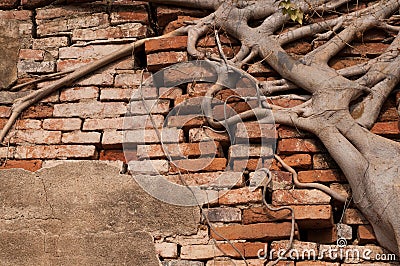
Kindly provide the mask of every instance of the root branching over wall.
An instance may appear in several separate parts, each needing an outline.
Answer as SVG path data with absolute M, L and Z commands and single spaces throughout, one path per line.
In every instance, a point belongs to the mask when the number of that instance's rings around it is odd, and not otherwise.
M 368 130 L 377 118 L 383 103 L 391 94 L 399 82 L 400 76 L 400 27 L 396 25 L 396 14 L 400 6 L 400 0 L 383 0 L 369 3 L 364 7 L 358 6 L 345 14 L 335 11 L 338 9 L 345 10 L 351 1 L 346 0 L 338 1 L 308 0 L 291 1 L 297 17 L 293 17 L 282 9 L 281 1 L 267 0 L 246 1 L 196 0 L 174 0 L 150 1 L 210 10 L 210 15 L 189 23 L 184 27 L 166 35 L 188 35 L 187 50 L 192 57 L 200 59 L 216 60 L 240 68 L 258 57 L 280 74 L 283 79 L 278 81 L 267 81 L 258 83 L 261 92 L 267 97 L 274 97 L 295 89 L 295 92 L 304 91 L 307 102 L 292 108 L 271 107 L 277 123 L 292 126 L 314 133 L 322 142 L 345 174 L 352 188 L 353 200 L 372 225 L 380 244 L 399 255 L 400 233 L 400 217 L 398 213 L 400 198 L 400 143 L 375 135 Z M 378 29 L 386 32 L 393 37 L 390 45 L 381 55 L 362 64 L 336 70 L 328 65 L 331 59 L 345 49 L 362 34 L 370 29 Z M 28 107 L 61 87 L 68 86 L 74 81 L 113 61 L 130 54 L 135 48 L 145 43 L 146 39 L 138 41 L 107 57 L 69 74 L 51 84 L 18 101 L 14 106 L 10 120 L 0 135 L 1 142 L 20 113 Z M 216 29 L 222 30 L 240 41 L 242 47 L 235 57 L 228 60 L 222 56 L 217 58 L 202 52 L 196 46 L 198 39 Z M 294 58 L 281 47 L 303 38 L 314 38 L 322 44 L 301 58 Z M 206 103 L 202 106 L 208 117 L 209 124 L 215 128 L 221 128 L 235 122 L 238 118 L 231 118 L 225 121 L 216 121 L 210 115 L 210 105 Z M 240 114 L 241 118 L 250 119 L 254 116 L 261 117 L 269 113 L 263 108 L 256 108 Z M 206 95 L 213 96 L 220 88 L 214 85 Z M 327 19 L 312 19 L 327 14 Z M 304 15 L 304 21 L 299 20 L 299 14 Z M 292 19 L 302 24 L 292 23 Z

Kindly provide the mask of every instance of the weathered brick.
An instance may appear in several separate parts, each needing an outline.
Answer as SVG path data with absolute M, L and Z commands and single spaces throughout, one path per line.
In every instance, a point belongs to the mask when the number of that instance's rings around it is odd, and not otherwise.
M 274 205 L 304 205 L 308 204 L 312 205 L 329 204 L 331 197 L 323 192 L 319 190 L 313 189 L 308 190 L 306 189 L 295 189 L 293 190 L 277 190 L 272 193 L 272 201 Z
M 63 133 L 62 136 L 62 143 L 66 143 L 71 144 L 71 143 L 76 144 L 91 144 L 100 143 L 101 135 L 101 133 L 97 132 L 89 132 L 73 131 L 75 132 Z
M 319 228 L 309 228 L 311 229 L 307 231 L 307 240 L 313 242 L 327 244 L 331 244 L 336 242 L 338 237 L 337 235 L 337 231 L 335 226 L 332 227 L 328 228 L 317 229 Z
M 54 48 L 65 47 L 63 46 L 68 46 L 69 42 L 67 37 L 48 37 L 46 38 L 34 39 L 33 42 L 32 48 L 35 49 L 39 49 L 46 50 Z
M 124 38 L 141 38 L 146 37 L 147 33 L 147 26 L 143 25 L 140 23 L 126 23 L 128 24 L 119 25 L 115 27 L 111 27 L 94 29 L 90 28 L 86 29 L 76 29 L 72 31 L 72 42 L 81 41 L 87 41 L 103 39 Z
M 90 45 L 82 47 L 63 47 L 59 49 L 59 59 L 76 59 L 91 58 L 98 59 L 103 57 L 121 48 L 121 45 L 106 44 L 104 45 Z
M 148 16 L 147 11 L 143 8 L 141 9 L 137 9 L 133 11 L 122 11 L 112 12 L 110 17 L 111 19 L 111 25 L 115 25 L 123 23 L 132 22 L 140 22 L 146 24 L 148 23 Z
M 241 239 L 246 239 L 250 240 L 257 239 L 262 239 L 266 241 L 269 241 L 282 238 L 289 237 L 291 229 L 291 223 L 287 222 L 281 223 L 261 223 L 245 225 L 238 225 L 218 226 L 214 227 L 215 232 L 211 230 L 211 237 L 217 240 L 225 240 L 216 234 L 216 233 L 230 240 Z
M 279 171 L 272 171 L 270 172 L 272 176 L 272 177 L 270 185 L 272 189 L 272 190 L 285 189 L 289 189 L 293 188 L 292 176 L 289 172 Z M 265 173 L 262 171 L 258 172 L 251 172 L 249 176 L 250 176 L 250 181 L 252 184 L 252 180 L 257 180 L 261 181 L 264 177 L 266 177 Z
M 155 249 L 157 254 L 163 258 L 177 258 L 178 256 L 178 248 L 176 243 L 167 243 L 163 242 L 165 243 L 155 243 Z
M 244 175 L 240 172 L 211 172 L 209 173 L 195 173 L 176 175 L 171 175 L 171 174 L 166 177 L 169 181 L 180 185 L 199 186 L 209 188 L 222 188 L 243 187 L 245 184 Z
M 25 60 L 29 60 L 40 61 L 44 60 L 45 51 L 43 50 L 25 49 L 20 49 L 19 54 L 19 59 Z
M 234 205 L 241 204 L 256 203 L 260 203 L 262 200 L 262 193 L 260 189 L 255 189 L 257 190 L 252 191 L 247 187 L 242 187 L 244 188 L 233 189 L 226 191 L 223 190 L 219 192 L 219 204 L 224 205 Z
M 93 118 L 100 117 L 110 117 L 119 116 L 125 114 L 127 110 L 126 108 L 126 104 L 122 102 L 112 102 L 108 103 L 92 102 L 86 103 L 80 103 L 58 104 L 54 105 L 54 113 L 53 113 L 55 117 L 80 117 L 85 118 L 89 117 Z
M 206 265 L 207 266 L 233 266 L 231 265 L 240 266 L 264 266 L 264 260 L 256 259 L 248 259 L 247 258 L 246 263 L 242 260 L 233 260 L 229 258 L 215 258 L 217 259 L 209 260 Z M 294 262 L 290 261 L 281 261 L 276 264 L 278 266 L 295 266 Z
M 173 158 L 190 158 L 202 156 L 211 157 L 215 156 L 220 158 L 222 155 L 222 150 L 220 144 L 217 142 L 202 142 L 198 143 L 189 143 L 171 144 L 159 145 L 161 144 L 145 145 L 138 145 L 137 152 L 138 150 L 138 159 L 166 159 L 166 153 Z
M 277 137 L 277 132 L 274 124 L 261 124 L 257 122 L 248 122 L 244 123 L 239 123 L 237 126 L 235 134 L 236 138 L 236 140 L 240 142 L 247 141 L 254 142 L 258 142 L 262 140 L 271 139 L 276 139 Z
M 369 224 L 368 220 L 364 217 L 360 211 L 356 209 L 346 209 L 345 213 L 344 214 L 343 221 L 345 224 L 354 225 L 360 225 Z
M 337 182 L 342 182 L 346 181 L 345 177 L 344 176 L 341 172 L 340 170 L 334 170 L 331 169 L 327 170 L 316 170 L 302 171 L 298 172 L 298 178 L 300 182 L 307 183 L 312 183 L 316 182 L 320 183 Z
M 40 160 L 7 160 L 5 163 L 0 165 L 0 170 L 5 169 L 21 168 L 26 170 L 34 172 L 38 170 L 42 167 L 42 161 Z
M 133 174 L 155 174 L 155 175 L 168 173 L 169 167 L 168 161 L 164 160 L 147 160 L 143 161 L 129 161 L 128 164 L 128 168 L 130 173 Z
M 373 230 L 372 226 L 366 225 L 362 225 L 358 226 L 357 236 L 358 242 L 361 245 L 372 243 L 376 243 L 377 241 L 376 237 Z
M 317 261 L 299 261 L 301 262 L 296 262 L 296 265 L 301 266 L 337 266 L 344 265 L 337 262 L 333 262 Z M 316 258 L 318 255 L 318 253 L 315 254 L 317 254 Z
M 119 161 L 126 162 L 125 155 L 123 150 L 102 150 L 100 153 L 99 160 L 112 161 Z M 138 158 L 131 158 L 133 157 L 129 158 L 132 160 L 136 160 Z
M 173 36 L 175 37 L 171 37 L 159 39 L 150 40 L 145 43 L 145 49 L 146 53 L 175 50 L 186 50 L 187 42 L 187 36 Z
M 164 260 L 161 265 L 164 266 L 203 266 L 205 265 L 204 262 L 199 261 L 187 260 L 183 260 L 180 259 L 176 260 Z
M 42 123 L 40 120 L 30 119 L 20 119 L 22 120 L 17 120 L 16 125 L 16 129 L 20 130 L 24 130 L 33 129 L 37 130 L 41 129 Z M 0 128 L 2 128 L 1 123 L 0 121 Z
M 60 101 L 65 102 L 82 100 L 83 99 L 97 99 L 99 92 L 99 88 L 97 87 L 92 86 L 88 87 L 79 87 L 69 88 L 62 91 L 61 90 L 60 97 Z
M 172 64 L 188 61 L 187 53 L 185 52 L 174 52 L 170 51 L 172 52 L 161 52 L 150 54 L 147 55 L 147 59 L 148 69 L 151 71 L 156 71 L 160 69 L 161 68 L 166 67 Z
M 126 130 L 125 132 L 119 131 L 108 131 L 104 132 L 102 142 L 103 145 L 113 145 L 125 143 L 138 144 L 142 144 L 146 143 L 150 144 L 155 143 L 160 143 L 160 141 L 155 130 L 147 129 L 145 130 L 142 129 L 138 130 Z M 178 142 L 182 142 L 184 138 L 183 131 L 173 128 L 165 128 L 160 131 L 164 143 Z
M 207 172 L 214 171 L 224 171 L 226 167 L 227 162 L 226 158 L 203 158 L 199 159 L 194 159 L 174 160 L 172 165 L 171 163 L 171 173 L 175 173 L 179 171 L 184 172 L 182 173 L 188 172 L 192 172 L 203 171 Z
M 305 229 L 310 228 L 310 229 L 331 227 L 333 224 L 333 216 L 332 207 L 329 205 L 293 205 L 289 207 L 291 207 L 294 211 L 297 222 L 300 228 Z M 264 207 L 254 207 L 252 208 L 243 210 L 243 222 L 244 224 L 269 222 L 273 222 L 283 220 L 291 220 L 291 213 L 288 209 L 277 211 L 271 211 Z
M 394 121 L 392 122 L 379 122 L 375 123 L 371 130 L 371 132 L 376 134 L 388 137 L 399 137 L 400 135 L 400 124 L 398 121 Z
M 118 87 L 131 88 L 135 86 L 139 86 L 141 81 L 141 73 L 135 73 L 121 73 L 116 75 L 115 82 L 115 86 Z M 152 87 L 145 86 L 141 89 L 143 90 L 143 95 L 147 100 L 148 95 L 146 94 L 151 93 L 155 98 L 158 97 L 156 88 Z M 144 81 L 148 77 L 149 73 L 144 73 L 143 77 Z
M 51 61 L 43 61 L 41 62 L 29 60 L 24 60 L 18 62 L 17 66 L 19 74 L 21 75 L 25 73 L 50 73 L 55 72 L 56 66 L 55 67 L 55 62 Z
M 142 116 L 135 116 L 129 117 L 129 116 L 114 118 L 90 119 L 85 119 L 83 126 L 83 130 L 93 130 L 114 129 L 119 129 L 117 130 L 125 129 L 129 130 L 140 129 L 144 128 L 149 129 L 153 128 L 153 125 L 147 115 Z M 165 118 L 161 115 L 154 115 L 152 116 L 157 128 L 161 128 Z
M 26 10 L 10 10 L 8 11 L 0 10 L 0 19 L 5 20 L 9 19 L 13 19 L 23 21 L 30 20 L 32 16 L 32 11 Z M 5 2 L 11 2 L 11 0 L 5 0 Z
M 4 118 L 8 118 L 10 116 L 11 112 L 11 107 L 1 106 L 0 107 L 0 117 Z
M 339 168 L 336 163 L 331 157 L 329 154 L 314 154 L 313 157 L 313 168 L 318 170 L 325 169 L 337 169 Z
M 345 184 L 333 183 L 329 185 L 329 187 L 332 191 L 337 193 L 338 194 L 343 196 L 344 198 L 349 199 L 351 195 L 351 189 L 349 184 Z
M 311 152 L 314 153 L 322 150 L 321 145 L 316 140 L 312 139 L 283 139 L 278 142 L 278 153 L 282 154 L 303 152 L 307 153 Z
M 289 251 L 287 255 L 288 259 L 299 260 L 309 259 L 311 260 L 317 258 L 318 254 L 318 243 L 306 242 L 294 240 L 292 247 Z M 281 250 L 286 250 L 289 244 L 289 240 L 282 240 L 278 241 L 275 241 L 271 243 L 270 255 L 275 259 L 278 257 L 278 252 L 283 251 Z M 298 265 L 298 262 L 296 262 L 296 265 Z
M 330 260 L 330 256 L 332 256 L 332 252 L 329 252 L 329 250 L 336 250 L 336 254 L 338 255 L 338 258 L 340 258 L 340 254 L 344 254 L 342 256 L 344 260 L 345 266 L 347 262 L 348 263 L 358 264 L 362 265 L 364 260 L 371 260 L 377 260 L 374 258 L 379 258 L 379 254 L 380 255 L 389 253 L 382 248 L 377 246 L 372 245 L 364 246 L 348 245 L 340 249 L 338 249 L 337 245 L 320 245 L 319 252 L 319 258 L 322 258 L 322 260 Z M 377 261 L 370 265 L 379 265 Z M 368 257 L 362 257 L 366 255 Z
M 42 158 L 51 159 L 78 158 L 91 158 L 95 156 L 96 152 L 95 146 L 85 145 L 52 145 L 48 146 L 37 145 L 33 146 L 18 146 L 16 149 L 15 157 L 21 159 L 40 159 Z
M 229 154 L 230 158 L 234 158 L 235 159 L 239 158 L 258 157 L 273 157 L 274 153 L 273 148 L 272 146 L 251 144 L 249 145 L 241 144 L 238 144 L 230 146 L 229 150 Z
M 43 129 L 48 130 L 67 131 L 78 130 L 80 129 L 82 124 L 82 120 L 78 118 L 66 118 L 60 119 L 54 118 L 51 118 L 43 120 L 43 126 L 42 124 Z
M 13 134 L 9 137 L 10 143 L 26 143 L 24 142 L 35 144 L 56 144 L 60 143 L 61 139 L 61 132 L 59 131 L 34 130 L 17 130 L 15 134 Z
M 90 14 L 81 14 L 78 16 L 74 16 L 57 18 L 50 20 L 38 20 L 37 23 L 38 23 L 37 32 L 38 36 L 49 36 L 56 35 L 60 33 L 70 32 L 75 29 L 81 28 L 96 27 L 102 25 L 108 25 L 108 15 L 104 13 L 94 13 Z
M 246 170 L 250 171 L 254 171 L 265 166 L 262 159 L 249 159 L 247 160 L 234 160 L 233 163 L 233 170 L 236 171 L 242 171 Z
M 241 211 L 239 208 L 225 207 L 218 207 L 220 208 L 215 208 L 205 209 L 203 210 L 205 214 L 210 222 L 226 222 L 224 223 L 231 222 L 241 222 Z
M 5 0 L 0 3 L 0 9 L 5 9 L 12 8 L 17 6 L 19 1 L 17 0 Z
M 159 90 L 159 98 L 161 99 L 165 99 L 174 100 L 178 97 L 182 95 L 182 89 L 177 87 L 171 87 L 173 88 L 165 87 L 160 87 Z
M 96 61 L 96 59 L 92 58 L 86 58 L 82 59 L 70 59 L 58 60 L 57 63 L 57 72 L 62 72 L 70 70 L 74 70 L 85 66 Z
M 111 101 L 115 100 L 122 101 L 128 101 L 131 97 L 133 92 L 131 89 L 117 88 L 102 88 L 100 94 L 100 100 L 103 101 Z
M 168 123 L 167 123 L 169 127 L 176 127 L 188 129 L 196 127 L 199 127 L 206 124 L 206 119 L 204 116 L 194 115 L 178 115 L 174 116 L 169 116 L 168 119 Z M 206 140 L 204 137 L 203 139 L 198 141 L 204 141 Z M 199 130 L 199 128 L 198 128 L 194 130 Z
M 312 135 L 309 133 L 304 131 L 291 127 L 280 125 L 278 128 L 278 134 L 280 138 L 304 138 L 309 137 Z
M 244 243 L 241 242 L 237 243 L 232 243 L 235 247 L 234 249 L 231 244 L 225 243 L 219 243 L 215 245 L 193 245 L 183 246 L 181 250 L 181 258 L 186 259 L 195 259 L 200 260 L 209 259 L 217 257 L 227 256 L 235 258 L 241 258 L 241 255 L 236 251 L 239 250 L 241 254 L 245 256 L 246 258 L 257 257 L 257 253 L 259 249 L 265 249 L 265 244 L 260 242 L 256 242 Z
M 131 101 L 128 106 L 130 115 L 144 115 L 148 114 L 148 110 L 149 110 L 151 114 L 167 114 L 169 111 L 169 104 L 170 104 L 169 100 L 162 99 L 164 100 L 154 100 L 136 101 Z
M 308 168 L 312 166 L 312 159 L 311 155 L 307 154 L 292 154 L 294 155 L 289 155 L 282 158 L 285 163 L 292 167 L 297 168 Z
M 207 15 L 207 11 L 200 9 L 190 9 L 179 7 L 162 6 L 158 6 L 157 9 L 157 16 L 158 22 L 160 27 L 164 27 L 169 22 L 175 20 L 180 16 L 187 15 L 185 16 L 202 17 L 206 15 Z
M 114 77 L 112 73 L 104 73 L 100 74 L 96 74 L 90 75 L 87 77 L 79 80 L 74 84 L 77 86 L 103 86 L 101 87 L 108 86 L 112 86 L 114 82 Z

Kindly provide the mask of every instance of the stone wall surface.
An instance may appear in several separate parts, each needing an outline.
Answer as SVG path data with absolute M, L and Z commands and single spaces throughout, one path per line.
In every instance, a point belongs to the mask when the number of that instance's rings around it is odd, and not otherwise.
M 301 182 L 320 182 L 347 196 L 351 194 L 347 181 L 321 143 L 311 134 L 288 126 L 245 122 L 233 129 L 230 135 L 209 130 L 205 118 L 199 116 L 200 98 L 211 85 L 204 82 L 189 82 L 171 87 L 172 77 L 186 81 L 198 72 L 207 76 L 210 72 L 198 68 L 186 69 L 184 73 L 170 71 L 160 79 L 151 75 L 173 64 L 192 60 L 186 51 L 187 36 L 148 41 L 136 54 L 104 67 L 47 97 L 24 112 L 7 137 L 4 146 L 0 146 L 0 265 L 123 265 L 206 266 L 245 265 L 238 251 L 246 257 L 249 265 L 264 265 L 257 255 L 259 249 L 275 250 L 287 245 L 291 224 L 288 210 L 270 212 L 262 205 L 262 189 L 249 190 L 249 185 L 256 169 L 267 165 L 272 172 L 273 184 L 267 200 L 275 206 L 291 206 L 296 214 L 296 250 L 312 250 L 317 253 L 327 248 L 335 248 L 339 230 L 351 249 L 362 252 L 368 249 L 375 254 L 387 254 L 377 243 L 372 229 L 359 211 L 351 204 L 343 214 L 343 207 L 319 190 L 293 188 L 292 176 L 266 152 L 273 150 L 297 171 Z M 208 11 L 151 4 L 129 0 L 101 1 L 61 1 L 51 6 L 46 0 L 24 1 L 0 1 L 0 128 L 4 127 L 14 101 L 34 90 L 51 84 L 52 80 L 26 86 L 22 91 L 9 91 L 12 86 L 35 80 L 45 75 L 82 67 L 138 39 L 162 34 L 182 26 L 183 22 L 206 16 Z M 131 177 L 140 175 L 149 180 L 161 175 L 164 179 L 180 185 L 198 186 L 202 197 L 214 199 L 202 207 L 205 218 L 200 216 L 200 207 L 179 207 L 157 200 L 143 190 Z M 337 70 L 375 57 L 389 46 L 384 41 L 388 36 L 382 32 L 366 32 L 362 38 L 340 53 L 330 64 Z M 400 137 L 399 118 L 395 103 L 400 97 L 399 93 L 387 100 L 372 132 L 399 141 Z M 321 256 L 314 262 L 306 258 L 281 262 L 277 265 L 307 265 L 344 266 L 359 264 L 368 265 L 399 265 L 385 260 L 350 260 Z M 265 64 L 254 62 L 247 71 L 260 80 L 280 78 L 278 74 Z M 295 57 L 303 55 L 318 45 L 310 40 L 303 40 L 284 48 Z M 221 34 L 222 47 L 228 58 L 239 51 L 240 46 L 237 40 Z M 214 37 L 207 36 L 199 40 L 199 49 L 218 55 Z M 244 103 L 230 99 L 228 112 L 249 110 L 254 102 Z M 272 103 L 285 107 L 301 104 L 301 100 L 279 99 Z M 224 106 L 219 102 L 213 110 L 215 117 L 224 118 Z M 244 81 L 237 89 L 248 96 L 252 93 Z M 217 96 L 223 103 L 233 92 L 224 92 Z M 143 71 L 143 78 L 153 82 L 139 90 Z M 163 146 L 154 127 L 162 133 Z M 165 154 L 165 147 L 171 156 L 172 163 Z M 151 106 L 152 122 L 146 106 Z M 234 248 L 222 238 L 230 239 Z

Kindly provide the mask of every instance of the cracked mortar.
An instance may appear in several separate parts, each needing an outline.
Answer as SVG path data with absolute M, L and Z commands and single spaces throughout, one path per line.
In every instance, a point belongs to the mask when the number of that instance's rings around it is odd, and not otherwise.
M 80 264 L 87 265 L 125 264 L 132 265 L 159 265 L 153 242 L 153 236 L 187 235 L 195 234 L 200 220 L 199 208 L 177 207 L 160 202 L 144 192 L 134 181 L 131 176 L 119 174 L 119 169 L 101 162 L 75 162 L 65 163 L 33 173 L 18 169 L 0 170 L 0 202 L 2 207 L 0 211 L 0 265 L 47 265 L 51 264 L 62 265 Z

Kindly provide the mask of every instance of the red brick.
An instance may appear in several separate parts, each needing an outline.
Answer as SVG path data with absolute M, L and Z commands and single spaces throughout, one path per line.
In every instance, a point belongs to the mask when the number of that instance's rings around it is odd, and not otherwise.
M 97 99 L 99 92 L 99 88 L 97 87 L 91 86 L 89 87 L 79 87 L 69 88 L 62 91 L 61 92 L 60 97 L 60 101 L 64 102 L 75 101 L 79 101 L 83 99 Z
M 52 3 L 54 1 L 50 0 L 21 0 L 21 5 L 25 8 L 29 8 L 27 9 L 40 7 L 42 6 L 45 6 Z
M 395 122 L 379 122 L 377 123 L 372 127 L 371 132 L 375 134 L 390 137 L 399 137 L 400 135 L 400 123 L 397 121 L 393 121 Z
M 166 114 L 169 112 L 170 108 L 169 109 L 170 101 L 168 100 L 163 99 L 161 100 L 154 100 L 136 101 L 131 101 L 128 106 L 130 115 L 147 115 L 149 110 L 151 114 Z
M 42 161 L 40 160 L 7 160 L 5 163 L 0 165 L 0 170 L 4 169 L 21 168 L 30 171 L 34 172 L 38 170 L 42 167 Z
M 262 193 L 260 189 L 257 189 L 253 191 L 250 190 L 249 187 L 242 187 L 244 188 L 233 189 L 226 191 L 223 190 L 219 191 L 219 204 L 222 205 L 234 205 L 241 204 L 256 203 L 260 203 L 262 200 Z
M 258 142 L 262 140 L 266 140 L 271 139 L 271 141 L 277 139 L 278 135 L 274 124 L 264 124 L 257 122 L 248 122 L 244 123 L 239 123 L 237 126 L 235 134 L 237 142 L 249 141 L 252 142 Z
M 330 64 L 329 64 L 333 69 L 337 70 L 342 69 L 348 67 L 354 66 L 365 62 L 368 60 L 361 58 L 333 58 L 330 62 Z
M 171 175 L 171 174 L 166 177 L 167 180 L 176 184 L 183 185 L 195 186 L 199 186 L 207 188 L 222 188 L 243 187 L 245 184 L 245 180 L 243 174 L 240 172 L 212 172 L 208 173 L 195 173 L 176 175 Z
M 236 171 L 242 171 L 246 170 L 250 171 L 254 171 L 265 166 L 262 159 L 249 159 L 247 160 L 234 160 L 233 163 L 233 170 Z
M 280 138 L 301 138 L 310 137 L 311 135 L 312 134 L 295 128 L 281 125 L 278 128 L 278 133 Z
M 159 90 L 159 98 L 161 99 L 165 99 L 174 100 L 178 97 L 182 95 L 182 89 L 177 87 L 167 88 L 169 87 L 160 87 Z
M 377 241 L 376 237 L 373 230 L 372 226 L 366 225 L 360 225 L 359 227 L 358 225 L 358 230 L 357 235 L 358 243 L 361 245 L 373 243 L 376 243 Z
M 43 129 L 50 130 L 70 131 L 74 130 L 78 130 L 80 129 L 82 124 L 82 120 L 78 118 L 66 118 L 60 119 L 54 118 L 51 118 L 43 120 L 43 126 L 42 124 Z
M 161 52 L 150 54 L 147 55 L 147 59 L 148 69 L 151 71 L 156 71 L 164 67 L 166 67 L 172 64 L 183 62 L 185 62 L 188 60 L 187 53 L 185 52 L 174 52 L 170 51 L 172 52 Z
M 96 152 L 95 146 L 85 145 L 50 145 L 48 146 L 37 145 L 33 146 L 17 146 L 16 151 L 15 157 L 21 159 L 40 159 L 42 158 L 51 159 L 80 158 L 92 158 L 95 156 Z
M 179 169 L 182 173 L 189 172 L 196 172 L 201 171 L 205 172 L 216 171 L 224 171 L 226 168 L 227 160 L 224 158 L 202 158 L 200 159 L 192 159 L 176 160 L 175 159 L 171 165 L 171 173 L 177 173 Z
M 303 41 L 297 41 L 284 46 L 285 51 L 288 53 L 292 53 L 298 55 L 304 55 L 312 51 L 312 46 L 310 43 Z
M 158 52 L 162 51 L 181 50 L 186 50 L 187 44 L 187 36 L 176 36 L 174 37 L 170 37 L 159 39 L 150 40 L 145 43 L 145 49 L 146 53 Z
M 337 240 L 337 231 L 335 226 L 332 226 L 334 227 L 318 229 L 314 228 L 310 228 L 307 232 L 307 240 L 310 241 L 320 243 L 328 244 L 335 243 Z
M 5 125 L 7 123 L 8 119 L 3 118 L 5 119 L 1 118 L 0 121 L 0 129 L 2 129 Z
M 31 20 L 32 15 L 32 11 L 26 10 L 19 10 L 1 11 L 0 9 L 0 19 L 4 20 L 11 19 L 26 21 L 27 20 Z M 14 0 L 4 0 L 7 2 L 11 2 Z M 4 2 L 3 0 L 2 2 Z
M 217 142 L 201 142 L 199 143 L 189 143 L 171 144 L 159 145 L 161 144 L 145 145 L 138 145 L 137 152 L 138 150 L 138 157 L 140 160 L 147 159 L 166 159 L 166 153 L 173 158 L 193 158 L 201 156 L 209 158 L 214 156 L 217 157 L 222 157 L 222 150 L 220 144 Z
M 18 0 L 2 0 L 4 1 L 0 2 L 0 8 L 3 9 L 12 8 L 17 6 L 19 2 Z
M 148 23 L 148 16 L 147 12 L 144 7 L 143 9 L 137 9 L 133 11 L 124 11 L 112 12 L 110 18 L 111 16 L 111 25 L 113 25 L 130 22 L 140 22 L 146 24 Z
M 64 71 L 77 69 L 85 66 L 97 60 L 93 58 L 87 58 L 85 59 L 69 59 L 59 60 L 57 63 L 57 72 L 62 72 Z
M 331 170 L 318 170 L 302 171 L 298 172 L 298 178 L 300 182 L 308 183 L 312 183 L 316 182 L 320 183 L 337 182 L 342 182 L 346 181 L 345 177 L 344 176 L 341 172 L 340 170 L 335 170 L 329 169 Z
M 369 224 L 368 220 L 364 217 L 360 211 L 356 209 L 347 209 L 345 212 L 343 219 L 343 221 L 345 224 L 352 225 L 358 225 Z
M 169 22 L 175 20 L 180 16 L 187 15 L 185 16 L 202 17 L 208 14 L 206 10 L 198 9 L 190 9 L 179 7 L 162 6 L 158 6 L 157 9 L 157 20 L 160 27 L 164 27 Z
M 316 169 L 328 169 L 332 168 L 335 169 L 339 168 L 336 163 L 333 159 L 329 154 L 314 154 L 313 157 L 313 168 Z
M 291 230 L 291 223 L 287 222 L 281 223 L 263 223 L 244 225 L 233 225 L 213 227 L 216 232 L 211 231 L 211 237 L 217 240 L 224 240 L 215 233 L 217 233 L 222 236 L 230 240 L 241 239 L 246 239 L 251 240 L 258 239 L 262 239 L 266 241 L 289 237 Z
M 104 117 L 110 117 L 119 116 L 125 114 L 127 110 L 126 108 L 126 104 L 121 102 L 104 103 L 96 102 L 91 102 L 87 103 L 80 103 L 58 104 L 54 105 L 54 117 L 80 117 L 84 118 L 89 117 L 93 118 Z
M 294 155 L 289 155 L 282 158 L 285 163 L 292 167 L 297 168 L 308 168 L 312 166 L 312 157 L 308 154 L 292 154 Z
M 97 132 L 89 132 L 73 131 L 75 132 L 63 133 L 62 136 L 62 143 L 66 143 L 71 144 L 71 143 L 76 144 L 93 144 L 100 143 L 101 135 L 101 133 Z
M 281 98 L 279 99 L 271 100 L 272 104 L 280 106 L 286 108 L 291 108 L 301 104 L 305 102 L 301 100 L 294 100 L 286 98 Z
M 169 116 L 168 119 L 168 126 L 171 127 L 176 127 L 188 129 L 202 126 L 206 124 L 206 119 L 204 116 L 192 115 L 179 115 L 175 116 Z
M 271 68 L 260 62 L 261 63 L 250 64 L 248 71 L 248 73 L 254 76 L 258 77 L 263 76 L 261 77 L 267 76 L 271 76 L 271 74 L 275 74 L 276 72 Z
M 43 50 L 25 49 L 20 49 L 19 54 L 19 59 L 26 60 L 31 60 L 40 61 L 44 60 L 45 51 Z
M 321 151 L 321 147 L 322 145 L 314 139 L 283 139 L 278 142 L 278 153 L 281 154 L 305 152 L 306 153 L 312 152 L 313 153 Z
M 319 190 L 313 189 L 307 190 L 309 189 L 296 189 L 292 190 L 279 190 L 273 191 L 272 196 L 272 201 L 274 205 L 304 205 L 308 204 L 312 205 L 329 204 L 330 200 L 330 196 Z
M 9 139 L 11 144 L 12 143 L 21 143 L 42 144 L 56 144 L 60 143 L 61 139 L 61 133 L 60 131 L 56 131 L 34 130 L 17 130 L 15 134 L 10 135 L 5 139 Z
M 17 120 L 16 125 L 16 129 L 20 130 L 24 130 L 33 129 L 37 130 L 41 129 L 42 122 L 40 120 L 28 119 L 24 119 L 20 120 Z M 1 118 L 0 120 L 0 129 L 1 127 Z
M 40 105 L 30 106 L 26 111 L 23 112 L 22 117 L 23 118 L 47 118 L 52 116 L 53 114 L 53 108 L 52 106 Z
M 114 161 L 123 161 L 125 164 L 126 160 L 125 158 L 124 151 L 123 150 L 102 150 L 100 153 L 100 155 L 99 160 Z M 133 160 L 136 158 L 131 158 L 129 159 Z
M 310 229 L 331 227 L 333 224 L 333 216 L 332 207 L 329 205 L 294 205 L 290 206 L 294 211 L 296 220 L 300 228 L 305 229 L 310 228 Z M 269 222 L 273 222 L 285 220 L 291 220 L 291 213 L 289 210 L 271 211 L 264 207 L 255 207 L 243 210 L 243 223 L 245 224 Z

